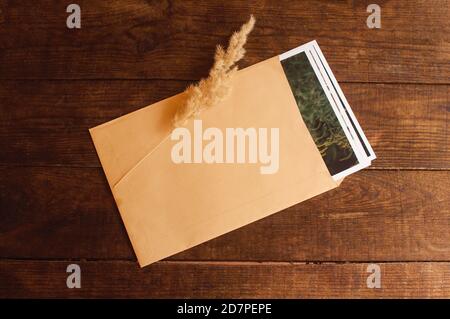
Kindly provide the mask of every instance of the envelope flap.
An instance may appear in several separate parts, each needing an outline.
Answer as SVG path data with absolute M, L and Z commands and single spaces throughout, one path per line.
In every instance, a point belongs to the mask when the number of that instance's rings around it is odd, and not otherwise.
M 181 93 L 123 116 L 119 118 L 93 128 L 89 130 L 97 152 L 111 188 L 144 157 L 150 152 L 165 138 L 170 134 L 172 127 L 172 119 L 177 108 L 184 102 L 185 94 Z

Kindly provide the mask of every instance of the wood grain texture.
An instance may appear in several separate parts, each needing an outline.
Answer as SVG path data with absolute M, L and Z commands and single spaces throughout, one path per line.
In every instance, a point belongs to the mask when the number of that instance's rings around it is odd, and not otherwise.
M 100 298 L 104 297 L 119 298 L 296 298 L 420 298 L 428 297 L 450 298 L 450 263 L 379 263 L 381 270 L 381 289 L 368 289 L 366 281 L 369 274 L 365 263 L 347 264 L 259 263 L 230 263 L 160 262 L 139 270 L 135 262 L 103 261 L 77 262 L 81 268 L 81 289 L 67 289 L 66 284 L 66 268 L 72 261 L 0 261 L 0 298 L 10 297 L 21 298 L 48 298 L 55 297 L 64 298 L 79 297 Z
M 0 33 L 0 77 L 4 79 L 22 78 L 33 79 L 96 79 L 100 78 L 179 79 L 195 80 L 205 75 L 211 65 L 215 44 L 225 44 L 232 30 L 236 30 L 253 13 L 257 19 L 257 26 L 248 42 L 248 53 L 242 65 L 246 66 L 274 56 L 313 39 L 317 39 L 340 81 L 367 82 L 450 83 L 450 19 L 450 1 L 444 0 L 389 1 L 381 0 L 377 2 L 382 8 L 382 28 L 375 30 L 367 28 L 367 1 L 289 1 L 246 1 L 232 0 L 196 1 L 78 0 L 82 14 L 82 29 L 69 30 L 66 26 L 66 6 L 71 2 L 43 0 L 33 1 L 33 6 L 24 0 L 1 0 L 0 7 L 2 14 Z
M 448 193 L 450 186 L 450 173 L 443 171 L 363 171 L 347 178 L 340 187 L 310 200 L 174 256 L 171 260 L 296 261 L 435 261 L 447 260 L 450 249 L 450 200 Z M 6 167 L 0 169 L 0 245 L 0 256 L 10 258 L 40 258 L 135 259 L 116 207 L 101 169 L 92 168 Z
M 0 81 L 0 99 L 3 103 L 0 112 L 0 164 L 9 165 L 54 165 L 100 167 L 96 152 L 88 132 L 90 128 L 180 92 L 188 83 L 184 81 L 120 81 Z M 450 85 L 362 84 L 343 84 L 343 89 L 354 111 L 374 149 L 378 157 L 371 168 L 442 169 L 450 169 L 449 127 L 450 119 Z
M 82 13 L 82 29 L 68 31 L 66 24 L 68 1 L 35 0 L 0 0 L 0 298 L 25 297 L 208 298 L 317 297 L 404 298 L 427 297 L 450 298 L 450 143 L 449 139 L 450 83 L 450 0 L 376 1 L 381 6 L 382 28 L 374 31 L 366 27 L 368 1 L 313 0 L 309 1 L 217 0 L 206 1 L 130 0 L 78 0 Z M 231 32 L 239 27 L 252 12 L 257 17 L 257 25 L 248 42 L 246 58 L 239 64 L 244 67 L 274 56 L 313 39 L 317 40 L 378 156 L 371 169 L 349 176 L 339 188 L 142 269 L 138 265 L 88 133 L 90 128 L 180 92 L 191 82 L 206 75 L 211 65 L 215 44 L 225 44 Z M 82 265 L 82 290 L 66 289 L 66 266 L 71 263 Z M 367 289 L 367 262 L 377 262 L 382 268 L 382 289 Z

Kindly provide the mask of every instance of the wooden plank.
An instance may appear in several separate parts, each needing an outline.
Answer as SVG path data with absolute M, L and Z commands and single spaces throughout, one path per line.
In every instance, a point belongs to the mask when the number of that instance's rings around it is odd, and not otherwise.
M 161 262 L 138 270 L 136 263 L 123 261 L 0 261 L 0 298 L 72 298 L 76 297 L 99 298 L 257 298 L 422 298 L 427 297 L 446 298 L 450 297 L 450 262 L 436 263 L 432 262 L 416 263 L 381 263 L 381 289 L 371 289 L 367 287 L 368 263 L 335 264 L 271 263 L 237 263 Z M 81 289 L 68 289 L 66 285 L 66 267 L 72 263 L 78 264 L 81 269 Z
M 0 81 L 0 99 L 3 103 L 0 112 L 0 164 L 11 165 L 56 165 L 100 167 L 99 162 L 87 129 L 95 126 L 182 91 L 188 82 L 176 81 Z M 399 168 L 450 169 L 449 129 L 450 89 L 448 85 L 360 84 L 343 84 L 343 89 L 372 145 L 378 156 L 372 168 Z
M 367 16 L 365 1 L 277 1 L 263 2 L 256 0 L 243 2 L 238 0 L 220 1 L 197 1 L 79 0 L 82 16 L 82 28 L 70 30 L 66 28 L 66 3 L 43 0 L 34 1 L 32 6 L 26 0 L 2 1 L 0 3 L 0 78 L 5 79 L 78 79 L 82 78 L 197 79 L 205 75 L 211 65 L 215 44 L 225 44 L 230 34 L 235 30 L 253 13 L 259 21 L 248 42 L 248 53 L 241 66 L 247 66 L 276 55 L 313 39 L 318 39 L 339 81 L 367 82 L 450 83 L 450 19 L 450 2 L 446 0 L 381 1 L 382 29 L 369 29 L 366 24 Z
M 2 104 L 0 111 L 0 164 L 43 165 L 60 165 L 91 166 L 101 167 L 89 134 L 88 129 L 102 123 L 113 119 L 180 92 L 187 86 L 187 82 L 168 81 L 20 81 L 1 81 L 0 86 Z
M 174 256 L 171 260 L 335 261 L 435 261 L 450 260 L 450 200 L 448 193 L 450 186 L 450 171 L 381 171 L 367 170 L 348 177 L 340 187 L 310 200 Z M 135 260 L 133 252 L 101 169 L 95 168 L 33 167 L 2 167 L 0 174 L 0 258 L 53 258 L 122 259 Z
M 372 164 L 372 168 L 433 169 L 450 169 L 450 137 L 449 133 L 450 113 L 450 86 L 416 85 L 354 85 L 343 85 L 343 89 L 356 116 L 373 147 L 378 157 Z

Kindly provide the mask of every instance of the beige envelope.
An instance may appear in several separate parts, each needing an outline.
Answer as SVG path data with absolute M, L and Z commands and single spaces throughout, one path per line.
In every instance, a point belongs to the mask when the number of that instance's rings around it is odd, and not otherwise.
M 230 128 L 279 128 L 279 168 L 278 173 L 263 175 L 259 172 L 260 164 L 175 164 L 171 159 L 171 148 L 176 142 L 167 137 L 172 131 L 171 120 L 176 110 L 183 102 L 185 94 L 179 94 L 94 128 L 90 132 L 113 194 L 141 267 L 172 255 L 255 221 L 338 186 L 330 175 L 320 154 L 302 119 L 278 57 L 274 57 L 239 71 L 233 80 L 233 88 L 229 97 L 219 105 L 205 111 L 200 116 L 204 127 Z M 192 132 L 193 126 L 190 122 L 187 126 Z

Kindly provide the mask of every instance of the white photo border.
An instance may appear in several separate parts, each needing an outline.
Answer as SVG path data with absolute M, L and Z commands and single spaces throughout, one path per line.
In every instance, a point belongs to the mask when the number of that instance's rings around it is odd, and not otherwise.
M 368 157 L 370 161 L 374 160 L 376 159 L 376 155 L 372 147 L 363 131 L 350 106 L 343 92 L 332 71 L 318 44 L 316 40 L 311 42 L 313 43 L 313 48 L 318 56 L 326 71 L 330 80 L 331 80 L 333 85 L 339 96 L 344 104 L 344 108 L 348 113 L 350 117 L 366 147 L 370 154 Z

